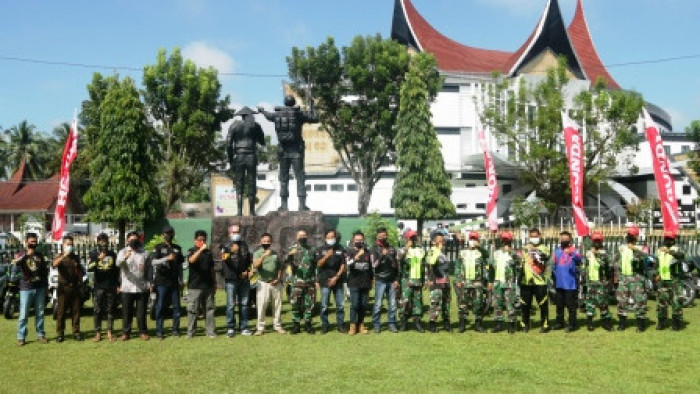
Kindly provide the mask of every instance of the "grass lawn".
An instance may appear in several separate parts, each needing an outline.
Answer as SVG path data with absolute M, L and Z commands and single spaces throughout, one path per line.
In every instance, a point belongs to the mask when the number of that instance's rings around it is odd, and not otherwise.
M 472 331 L 462 334 L 441 332 L 437 334 L 408 332 L 347 336 L 334 331 L 326 335 L 280 335 L 274 332 L 258 337 L 225 338 L 224 291 L 217 293 L 217 324 L 219 337 L 212 339 L 200 335 L 190 340 L 186 338 L 112 343 L 74 342 L 70 334 L 62 345 L 55 342 L 55 323 L 47 309 L 46 329 L 49 345 L 36 343 L 32 317 L 27 346 L 16 347 L 16 320 L 0 319 L 0 375 L 3 379 L 0 392 L 321 392 L 325 391 L 420 392 L 455 392 L 460 391 L 505 392 L 693 392 L 700 388 L 697 371 L 700 360 L 700 307 L 685 309 L 686 329 L 680 332 L 649 330 L 641 335 L 632 328 L 624 332 L 607 332 L 598 327 L 592 334 L 584 328 L 570 335 L 560 331 L 544 335 L 537 332 L 538 318 L 532 317 L 536 327 L 527 334 L 478 334 Z M 83 333 L 92 336 L 92 315 L 82 319 Z M 286 299 L 283 320 L 287 328 L 291 329 L 291 317 Z M 655 322 L 655 301 L 649 301 L 650 319 Z M 455 323 L 457 310 L 453 296 L 452 315 Z M 580 322 L 585 327 L 584 315 L 579 314 Z M 319 320 L 315 316 L 314 327 L 319 328 Z M 149 319 L 149 329 L 156 325 Z

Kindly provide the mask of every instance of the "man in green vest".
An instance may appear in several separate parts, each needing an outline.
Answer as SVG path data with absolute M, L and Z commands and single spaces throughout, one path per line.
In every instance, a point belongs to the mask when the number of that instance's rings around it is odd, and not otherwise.
M 507 312 L 508 330 L 509 334 L 514 334 L 516 330 L 516 315 L 515 311 L 516 295 L 516 282 L 522 262 L 522 260 L 512 247 L 513 235 L 510 231 L 503 231 L 500 236 L 501 247 L 494 252 L 492 262 L 494 273 L 491 277 L 491 282 L 488 287 L 493 291 L 494 303 L 494 316 L 496 325 L 491 332 L 496 333 L 503 331 L 504 312 Z
M 675 233 L 665 230 L 663 244 L 657 251 L 657 264 L 658 296 L 657 311 L 658 319 L 657 330 L 662 330 L 666 328 L 668 316 L 668 308 L 670 303 L 672 310 L 672 330 L 676 331 L 680 330 L 682 326 L 683 304 L 682 300 L 683 288 L 679 279 L 685 254 L 683 250 L 675 244 Z
M 402 251 L 400 256 L 401 266 L 400 270 L 402 295 L 399 310 L 401 325 L 400 324 L 401 331 L 406 331 L 408 317 L 412 316 L 416 332 L 424 332 L 421 322 L 423 308 L 422 299 L 422 290 L 424 282 L 424 264 L 425 252 L 420 243 L 418 235 L 415 231 L 409 230 L 405 234 L 406 244 Z
M 604 237 L 601 231 L 594 231 L 591 236 L 592 246 L 587 252 L 584 270 L 587 280 L 587 291 L 585 300 L 585 304 L 587 319 L 587 327 L 588 331 L 594 331 L 593 320 L 596 309 L 600 309 L 600 315 L 603 322 L 603 328 L 608 331 L 612 331 L 612 316 L 608 309 L 608 285 L 611 274 L 610 256 L 605 249 L 604 244 Z
M 540 333 L 545 333 L 549 332 L 549 312 L 548 293 L 546 276 L 547 264 L 550 258 L 550 248 L 542 244 L 540 229 L 534 228 L 529 231 L 529 242 L 522 251 L 523 259 L 519 285 L 520 285 L 520 294 L 522 302 L 522 320 L 521 325 L 523 332 L 528 332 L 530 328 L 530 314 L 532 306 L 533 298 L 538 304 L 540 311 L 541 322 Z
M 618 331 L 623 331 L 626 327 L 628 312 L 634 312 L 637 323 L 637 332 L 643 332 L 646 328 L 646 311 L 647 295 L 644 288 L 644 262 L 647 256 L 637 245 L 639 230 L 636 226 L 627 228 L 626 243 L 619 246 L 618 255 L 619 282 L 617 292 L 618 310 L 619 320 Z
M 437 333 L 436 322 L 439 316 L 442 315 L 444 330 L 449 332 L 453 331 L 450 325 L 450 313 L 451 293 L 449 275 L 449 270 L 450 262 L 445 253 L 445 242 L 444 235 L 440 233 L 435 233 L 433 240 L 434 246 L 429 250 L 427 258 L 427 268 L 428 286 L 430 290 L 430 312 L 429 331 Z
M 486 299 L 486 287 L 489 279 L 490 267 L 488 256 L 488 252 L 480 246 L 479 237 L 479 233 L 475 231 L 469 232 L 468 247 L 460 252 L 458 264 L 456 266 L 455 273 L 457 278 L 455 284 L 455 292 L 458 300 L 459 316 L 459 332 L 462 333 L 466 330 L 466 322 L 468 315 L 468 309 L 471 305 L 475 320 L 475 331 L 482 333 L 487 331 L 482 325 L 484 304 Z

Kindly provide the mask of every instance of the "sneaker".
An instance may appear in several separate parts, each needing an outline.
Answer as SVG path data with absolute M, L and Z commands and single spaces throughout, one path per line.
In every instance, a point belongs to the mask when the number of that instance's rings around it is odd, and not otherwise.
M 143 333 L 144 334 L 140 334 L 140 338 L 144 341 L 148 341 L 150 338 L 147 334 Z
M 216 338 L 216 334 L 207 334 L 207 337 L 210 338 Z
M 257 336 L 262 336 L 264 332 L 263 330 L 257 330 L 254 335 Z
M 281 327 L 277 328 L 276 327 L 275 331 L 280 334 L 286 334 L 287 332 Z
M 160 341 L 164 341 L 164 336 L 162 334 L 158 334 L 157 336 L 156 334 L 156 338 Z
M 394 333 L 398 333 L 398 330 L 396 326 L 392 324 L 390 324 L 388 328 L 390 332 Z
M 235 335 L 235 331 L 233 330 L 228 330 L 227 333 L 227 337 L 229 338 L 233 338 Z
M 64 342 L 65 338 L 64 335 L 59 335 L 58 337 L 57 335 L 56 341 L 57 343 L 61 343 Z
M 76 333 L 72 335 L 76 341 L 83 341 L 82 335 L 80 333 Z
M 37 341 L 42 344 L 47 344 L 48 342 L 46 338 L 42 336 L 43 337 L 38 337 Z
M 181 335 L 179 331 L 173 331 L 171 335 L 171 336 L 175 338 L 179 338 Z
M 25 340 L 18 340 L 17 345 L 18 347 L 22 347 L 25 346 L 26 343 Z
M 241 333 L 241 335 L 246 336 L 252 336 L 253 334 L 250 330 L 246 329 L 244 329 Z
M 194 335 L 188 334 L 187 337 L 187 339 L 193 339 L 194 337 Z

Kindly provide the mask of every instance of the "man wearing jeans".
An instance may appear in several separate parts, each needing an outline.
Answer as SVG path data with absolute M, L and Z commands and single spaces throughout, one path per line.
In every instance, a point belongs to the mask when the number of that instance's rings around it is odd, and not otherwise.
M 249 276 L 251 261 L 251 255 L 247 243 L 242 238 L 239 225 L 231 225 L 228 230 L 230 241 L 226 244 L 222 246 L 221 255 L 223 263 L 223 274 L 225 282 L 226 302 L 227 337 L 232 338 L 235 334 L 236 325 L 235 310 L 235 306 L 238 305 L 238 309 L 240 321 L 240 330 L 241 334 L 247 336 L 253 334 L 247 329 L 248 321 L 248 302 L 250 285 L 249 280 Z
M 187 324 L 187 338 L 192 339 L 197 329 L 197 318 L 199 307 L 203 302 L 205 306 L 206 335 L 211 338 L 216 338 L 215 327 L 215 297 L 216 285 L 213 255 L 207 244 L 207 233 L 203 230 L 195 231 L 194 247 L 189 250 L 188 257 L 189 266 L 188 289 L 188 300 L 187 311 L 188 315 Z
M 338 332 L 344 333 L 344 295 L 342 278 L 346 268 L 346 252 L 337 242 L 337 235 L 336 231 L 331 229 L 326 231 L 324 235 L 325 244 L 317 249 L 315 258 L 318 271 L 318 283 L 320 284 L 322 297 L 321 308 L 322 334 L 326 334 L 329 330 L 328 309 L 331 293 L 334 295 L 336 308 L 336 319 Z
M 165 312 L 170 305 L 172 308 L 172 337 L 179 337 L 180 313 L 180 290 L 183 283 L 183 274 L 182 265 L 184 261 L 184 257 L 180 245 L 173 243 L 175 234 L 174 229 L 167 224 L 162 231 L 164 242 L 160 243 L 154 247 L 152 264 L 155 272 L 154 279 L 155 289 L 157 293 L 157 301 L 155 307 L 156 335 L 159 340 L 164 340 L 163 328 L 165 317 Z
M 11 277 L 13 282 L 18 282 L 19 288 L 20 303 L 17 338 L 18 342 L 18 346 L 25 346 L 28 330 L 27 326 L 30 306 L 34 308 L 35 318 L 35 326 L 38 342 L 43 344 L 47 343 L 44 330 L 44 312 L 46 292 L 48 284 L 48 275 L 49 271 L 48 264 L 43 255 L 35 250 L 38 243 L 38 239 L 36 233 L 27 233 L 25 240 L 26 247 L 24 253 L 20 254 L 12 263 L 12 273 Z
M 388 243 L 388 235 L 387 230 L 383 228 L 378 228 L 376 236 L 376 242 L 371 251 L 371 255 L 372 265 L 374 269 L 375 287 L 375 301 L 372 316 L 375 334 L 381 332 L 381 310 L 383 300 L 386 294 L 388 314 L 387 312 L 388 330 L 394 333 L 398 332 L 396 325 L 396 314 L 397 306 L 396 295 L 400 290 L 398 277 L 399 267 L 396 249 Z
M 150 279 L 152 276 L 151 257 L 141 246 L 139 232 L 132 231 L 127 234 L 127 247 L 121 250 L 117 256 L 117 264 L 120 268 L 121 282 L 118 292 L 122 293 L 123 327 L 123 332 L 121 340 L 126 341 L 131 338 L 132 319 L 134 314 L 134 303 L 136 306 L 136 316 L 137 324 L 141 339 L 145 341 L 150 339 L 147 334 L 146 307 L 150 286 Z
M 369 309 L 369 292 L 373 276 L 370 251 L 366 247 L 363 233 L 358 231 L 353 234 L 352 244 L 347 251 L 347 263 L 346 263 L 348 274 L 347 284 L 350 291 L 350 298 L 351 302 L 350 313 L 350 326 L 348 331 L 348 335 L 354 335 L 355 333 L 368 334 L 367 330 L 363 323 L 364 316 Z
M 258 280 L 256 296 L 257 312 L 257 329 L 254 335 L 259 336 L 263 334 L 265 329 L 265 317 L 268 305 L 272 303 L 273 309 L 273 329 L 282 335 L 286 333 L 281 324 L 281 293 L 282 265 L 277 253 L 271 249 L 272 236 L 268 233 L 262 234 L 260 247 L 254 252 L 253 259 L 253 266 L 258 275 Z

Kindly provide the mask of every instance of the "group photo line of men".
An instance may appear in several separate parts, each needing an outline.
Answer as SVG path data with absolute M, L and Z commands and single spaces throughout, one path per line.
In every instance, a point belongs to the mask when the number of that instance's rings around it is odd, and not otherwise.
M 554 330 L 577 331 L 580 278 L 586 278 L 585 309 L 587 330 L 594 331 L 594 315 L 598 312 L 603 330 L 613 331 L 613 316 L 609 309 L 609 289 L 616 278 L 617 331 L 626 330 L 628 319 L 634 317 L 638 333 L 647 330 L 647 292 L 644 286 L 646 255 L 638 245 L 639 228 L 628 227 L 625 242 L 612 251 L 605 250 L 603 233 L 592 232 L 590 248 L 583 254 L 573 246 L 571 233 L 562 231 L 552 256 L 538 229 L 530 229 L 528 241 L 520 251 L 513 247 L 513 234 L 508 230 L 498 233 L 499 245 L 491 254 L 481 245 L 479 232 L 470 231 L 466 247 L 459 251 L 457 261 L 451 261 L 446 251 L 444 234 L 434 233 L 429 247 L 423 248 L 417 231 L 406 231 L 404 246 L 390 245 L 386 228 L 377 229 L 375 245 L 367 245 L 364 234 L 356 230 L 346 247 L 341 246 L 338 232 L 332 228 L 323 233 L 323 245 L 311 245 L 306 231 L 298 230 L 295 243 L 279 255 L 269 232 L 262 235 L 258 247 L 253 249 L 244 241 L 239 224 L 228 227 L 228 240 L 220 249 L 226 299 L 226 336 L 262 336 L 266 329 L 266 310 L 272 308 L 272 330 L 286 335 L 282 322 L 282 296 L 287 285 L 293 334 L 316 332 L 312 324 L 318 292 L 321 298 L 319 315 L 322 335 L 332 330 L 329 315 L 331 298 L 335 305 L 335 329 L 349 335 L 370 333 L 364 319 L 369 316 L 374 333 L 382 332 L 382 310 L 386 301 L 386 329 L 391 332 L 413 330 L 424 333 L 423 314 L 428 309 L 428 331 L 436 333 L 441 320 L 443 330 L 451 333 L 450 306 L 454 290 L 458 308 L 457 332 L 464 333 L 470 324 L 475 332 L 487 332 L 483 321 L 493 307 L 493 332 L 529 332 L 533 305 L 540 311 L 539 332 Z M 180 337 L 181 293 L 187 285 L 186 327 L 182 334 L 194 338 L 199 320 L 204 319 L 204 336 L 217 337 L 215 320 L 217 283 L 214 254 L 203 229 L 194 232 L 194 246 L 186 251 L 174 242 L 174 229 L 168 225 L 162 229 L 163 241 L 151 250 L 145 250 L 138 232 L 132 231 L 126 237 L 127 246 L 117 252 L 110 250 L 108 237 L 101 233 L 85 267 L 74 250 L 73 237 L 63 237 L 61 253 L 50 262 L 37 248 L 37 234 L 27 233 L 24 250 L 13 260 L 11 280 L 19 288 L 20 300 L 17 336 L 18 347 L 26 345 L 30 313 L 33 308 L 37 342 L 47 344 L 44 316 L 50 266 L 58 270 L 55 343 L 65 342 L 65 317 L 70 309 L 73 339 L 84 340 L 80 325 L 81 298 L 85 268 L 93 273 L 94 341 L 101 342 L 105 320 L 107 341 L 130 341 L 133 321 L 135 316 L 139 338 L 150 340 L 147 324 L 147 304 L 151 293 L 157 294 L 155 305 L 156 336 L 160 341 L 166 337 L 165 318 L 171 319 L 170 336 Z M 682 330 L 682 291 L 678 279 L 684 252 L 675 243 L 675 234 L 667 232 L 657 252 L 654 280 L 658 283 L 656 329 Z M 552 326 L 549 319 L 549 280 L 555 290 L 556 318 Z M 249 326 L 249 298 L 254 294 L 258 320 L 252 331 Z M 118 303 L 122 309 L 121 336 L 114 329 Z M 349 326 L 345 325 L 345 297 L 349 298 Z M 429 305 L 423 305 L 423 291 L 429 292 Z M 370 305 L 370 289 L 374 289 L 374 305 Z M 188 271 L 186 283 L 182 272 Z

